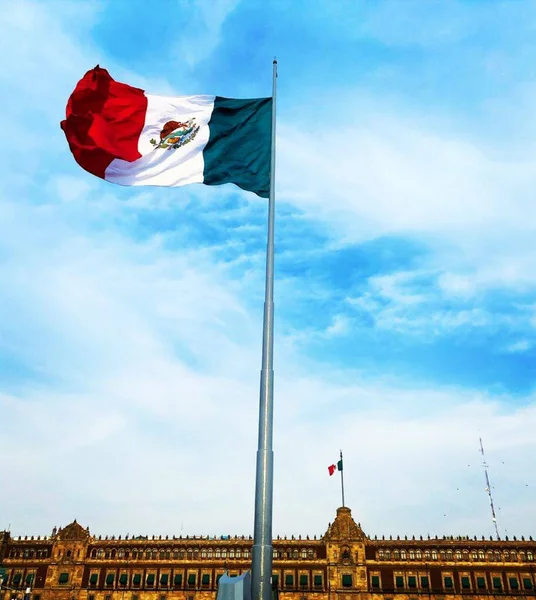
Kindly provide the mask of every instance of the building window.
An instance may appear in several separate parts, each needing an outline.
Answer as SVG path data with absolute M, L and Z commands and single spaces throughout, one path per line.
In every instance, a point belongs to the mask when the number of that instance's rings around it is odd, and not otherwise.
M 300 574 L 299 581 L 300 588 L 301 587 L 307 587 L 308 585 L 308 575 L 306 574 Z
M 301 552 L 301 558 L 303 559 L 307 559 L 307 551 L 306 549 L 302 549 Z
M 445 576 L 444 579 L 444 586 L 446 589 L 450 589 L 453 588 L 453 580 L 451 576 Z
M 315 573 L 313 580 L 314 586 L 317 587 L 322 587 L 322 575 L 316 574 Z
M 437 560 L 438 558 L 438 554 L 437 550 L 432 550 L 431 556 L 432 560 Z
M 421 576 L 421 587 L 425 589 L 429 588 L 429 580 L 428 576 Z
M 89 582 L 90 586 L 96 586 L 97 584 L 98 579 L 98 575 L 97 573 L 93 573 L 90 575 Z
M 379 560 L 383 560 L 384 558 L 384 554 L 383 550 L 379 550 L 377 554 L 378 561 Z
M 105 600 L 112 600 L 112 595 L 110 594 L 108 594 L 104 596 Z
M 69 579 L 69 574 L 65 572 L 61 573 L 60 572 L 59 578 L 58 580 L 59 584 L 67 584 Z
M 350 574 L 343 574 L 342 577 L 342 586 L 345 587 L 352 587 L 352 575 Z
M 202 559 L 206 559 L 207 557 L 207 551 L 206 549 L 202 549 L 201 552 L 201 557 Z
M 414 560 L 415 558 L 415 551 L 413 550 L 409 550 L 409 558 L 410 560 Z
M 188 576 L 187 582 L 189 587 L 195 587 L 196 583 L 196 576 L 194 573 L 190 573 Z
M 406 560 L 406 552 L 405 550 L 401 550 L 400 552 L 400 556 L 401 560 Z
M 89 594 L 88 596 L 88 600 L 95 600 L 95 595 L 93 594 Z
M 502 578 L 496 576 L 492 578 L 493 582 L 493 588 L 496 590 L 501 590 L 502 588 Z
M 119 584 L 124 587 L 127 585 L 128 581 L 128 574 L 126 573 L 122 573 L 120 576 L 119 580 Z
M 477 588 L 480 589 L 486 589 L 486 581 L 485 577 L 477 577 Z
M 417 550 L 415 554 L 417 560 L 421 560 L 422 558 L 422 554 L 421 550 Z
M 409 577 L 408 575 L 408 587 L 411 588 L 416 588 L 416 576 L 414 576 L 410 575 Z
M 519 588 L 519 582 L 517 578 L 518 577 L 509 577 L 509 586 L 511 590 L 518 590 Z
M 462 576 L 461 579 L 461 587 L 466 590 L 471 588 L 470 579 L 470 577 L 468 576 Z
M 34 594 L 33 596 L 33 600 L 41 600 L 41 595 L 39 594 Z
M 393 556 L 394 560 L 399 560 L 400 558 L 400 552 L 397 550 L 396 549 L 393 553 Z
M 391 554 L 390 550 L 385 550 L 384 556 L 385 554 L 385 559 L 389 560 L 391 558 Z
M 201 584 L 204 586 L 209 586 L 210 584 L 210 575 L 205 573 L 206 574 L 202 574 Z
M 455 559 L 458 560 L 462 560 L 462 554 L 460 550 L 456 550 L 458 551 L 455 551 Z
M 478 554 L 476 550 L 475 550 L 471 552 L 471 559 L 475 561 L 478 559 Z
M 133 579 L 133 585 L 135 586 L 139 586 L 141 583 L 141 574 L 137 573 L 138 574 L 134 574 Z
M 107 586 L 112 586 L 114 583 L 114 573 L 109 573 L 106 575 L 106 579 L 105 581 Z
M 155 574 L 148 574 L 146 580 L 146 585 L 149 587 L 153 587 L 155 582 Z
M 478 560 L 480 561 L 484 561 L 485 559 L 485 554 L 483 550 L 479 550 L 478 553 Z
M 164 573 L 166 574 L 161 574 L 160 581 L 160 585 L 166 587 L 168 586 L 169 576 L 169 574 Z
M 526 557 L 527 555 L 527 561 L 532 561 L 534 560 L 533 553 L 532 551 L 527 551 Z
M 180 587 L 182 584 L 182 574 L 178 573 L 176 573 L 174 577 L 174 586 L 176 587 Z
M 396 588 L 404 588 L 404 577 L 400 575 L 397 575 L 395 578 L 395 584 Z
M 165 595 L 161 595 L 159 598 L 159 600 L 166 600 L 166 596 Z
M 371 587 L 377 589 L 380 587 L 380 577 L 377 575 L 373 575 L 371 578 Z
M 532 590 L 533 587 L 533 583 L 531 578 L 529 577 L 524 577 L 523 580 L 523 586 L 525 590 Z
M 293 587 L 294 585 L 294 576 L 291 574 L 286 574 L 285 577 L 285 587 Z
M 132 594 L 131 599 L 132 600 L 139 600 L 139 595 L 137 594 Z

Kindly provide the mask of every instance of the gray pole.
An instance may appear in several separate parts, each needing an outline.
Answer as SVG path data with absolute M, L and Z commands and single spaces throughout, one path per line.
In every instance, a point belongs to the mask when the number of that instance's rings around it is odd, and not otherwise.
M 277 62 L 274 58 L 273 65 L 271 163 L 268 217 L 265 297 L 264 309 L 262 363 L 260 387 L 259 427 L 256 472 L 255 509 L 254 522 L 254 544 L 252 550 L 252 600 L 271 600 L 272 559 L 273 555 L 272 544 L 273 467 L 273 452 L 272 448 L 273 426 L 273 342 L 274 320 L 273 288 L 274 284 L 274 224 L 275 202 L 275 162 L 276 94 Z
M 340 471 L 341 479 L 341 483 L 342 503 L 342 507 L 345 507 L 344 490 L 344 484 L 343 473 L 344 469 L 343 458 L 342 450 L 340 450 L 340 455 L 341 467 L 342 467 Z

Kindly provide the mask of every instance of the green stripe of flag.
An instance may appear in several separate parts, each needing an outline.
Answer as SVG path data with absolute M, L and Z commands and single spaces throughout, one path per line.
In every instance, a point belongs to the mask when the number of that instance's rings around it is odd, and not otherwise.
M 270 184 L 272 110 L 272 98 L 242 100 L 225 98 L 216 96 L 213 111 L 209 122 L 210 136 L 203 152 L 204 158 L 204 184 L 217 185 L 225 183 L 233 183 L 245 190 L 253 192 L 262 197 L 269 198 Z

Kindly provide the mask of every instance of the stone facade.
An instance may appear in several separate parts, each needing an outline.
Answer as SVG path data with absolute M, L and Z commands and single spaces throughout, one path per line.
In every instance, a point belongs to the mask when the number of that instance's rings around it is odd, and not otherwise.
M 273 583 L 274 596 L 286 600 L 416 600 L 424 595 L 429 600 L 483 600 L 493 594 L 511 600 L 535 595 L 535 564 L 536 544 L 532 539 L 490 540 L 462 537 L 449 537 L 430 539 L 371 539 L 353 519 L 349 508 L 341 507 L 322 538 L 296 537 L 274 539 Z M 214 600 L 219 576 L 226 571 L 237 575 L 250 568 L 251 538 L 169 537 L 97 538 L 75 521 L 44 538 L 27 537 L 14 539 L 7 533 L 0 533 L 0 560 L 5 572 L 0 600 L 24 599 L 25 594 L 31 600 Z

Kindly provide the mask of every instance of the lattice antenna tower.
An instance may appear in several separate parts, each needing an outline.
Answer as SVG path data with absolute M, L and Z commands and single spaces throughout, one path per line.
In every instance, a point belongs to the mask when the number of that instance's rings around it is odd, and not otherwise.
M 492 489 L 488 472 L 488 466 L 485 459 L 485 455 L 482 440 L 483 439 L 479 438 L 480 446 L 480 451 L 482 455 L 482 464 L 484 471 L 486 483 L 486 491 L 489 497 L 491 511 L 492 515 L 492 519 L 496 534 L 498 540 L 500 539 L 496 516 L 493 499 L 492 493 Z

